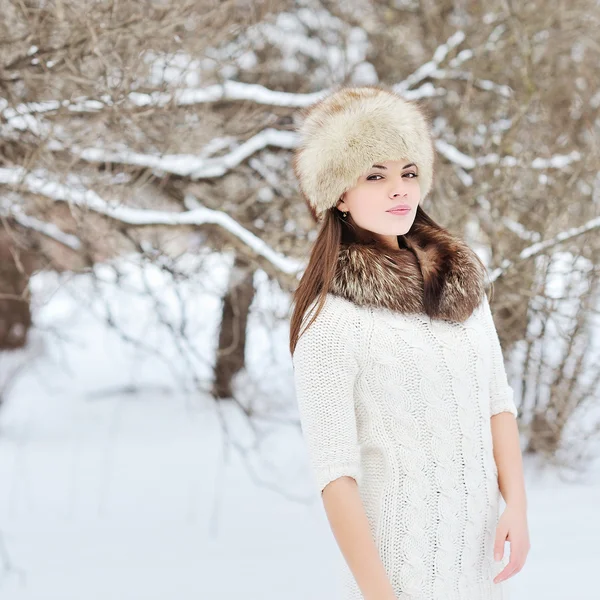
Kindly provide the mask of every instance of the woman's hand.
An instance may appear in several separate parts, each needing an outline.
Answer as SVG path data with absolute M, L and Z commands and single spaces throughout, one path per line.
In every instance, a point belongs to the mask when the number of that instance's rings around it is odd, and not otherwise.
M 496 530 L 496 537 L 494 547 L 494 560 L 501 560 L 504 553 L 504 544 L 507 539 L 510 543 L 510 558 L 509 562 L 503 570 L 494 578 L 494 583 L 498 583 L 511 577 L 520 571 L 524 565 L 530 548 L 530 543 L 526 511 L 525 507 L 517 505 L 513 506 L 507 505 L 499 520 Z

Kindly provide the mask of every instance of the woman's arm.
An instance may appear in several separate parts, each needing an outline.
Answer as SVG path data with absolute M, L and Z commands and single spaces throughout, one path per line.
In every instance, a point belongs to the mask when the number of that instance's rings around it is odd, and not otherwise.
M 484 313 L 486 321 L 487 335 L 491 353 L 490 400 L 491 427 L 494 459 L 498 470 L 498 486 L 507 506 L 497 523 L 494 547 L 494 559 L 502 560 L 506 540 L 510 541 L 510 561 L 494 580 L 495 584 L 518 573 L 524 565 L 530 546 L 527 518 L 527 505 L 522 457 L 517 419 L 518 411 L 514 402 L 514 392 L 508 381 L 501 346 L 486 295 L 484 302 Z
M 329 483 L 322 492 L 322 497 L 326 513 L 333 533 L 339 547 L 360 589 L 365 600 L 398 600 L 385 571 L 377 549 L 372 537 L 369 525 L 359 493 L 356 481 L 352 478 L 344 476 Z
M 299 338 L 293 356 L 295 387 L 301 426 L 317 490 L 321 497 L 330 526 L 340 550 L 365 600 L 396 600 L 372 536 L 359 492 L 362 475 L 355 409 L 355 383 L 359 369 L 356 357 L 356 347 L 360 342 L 353 316 L 326 303 L 318 317 Z
M 499 487 L 506 504 L 506 508 L 501 516 L 496 529 L 494 552 L 495 560 L 501 560 L 504 554 L 504 546 L 507 539 L 510 543 L 510 561 L 496 577 L 493 582 L 498 583 L 515 575 L 523 568 L 530 549 L 530 542 L 527 518 L 527 505 L 518 427 L 515 417 L 509 412 L 501 412 L 491 417 L 491 422 L 494 450 L 494 456 L 498 469 L 498 477 Z
M 525 484 L 518 426 L 514 415 L 509 412 L 502 412 L 491 416 L 491 423 L 494 457 L 498 470 L 498 482 L 501 493 L 507 505 L 514 506 L 525 512 L 527 507 Z
M 514 400 L 514 392 L 508 381 L 502 350 L 489 303 L 486 296 L 483 303 L 485 323 L 490 354 L 490 408 L 494 458 L 498 469 L 499 487 L 505 502 L 526 509 L 525 486 L 518 426 L 516 418 L 518 413 Z

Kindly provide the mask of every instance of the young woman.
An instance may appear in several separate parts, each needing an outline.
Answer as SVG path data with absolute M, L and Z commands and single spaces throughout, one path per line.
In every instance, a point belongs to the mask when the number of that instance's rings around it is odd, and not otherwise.
M 485 289 L 485 266 L 467 244 L 430 219 L 420 206 L 432 185 L 434 154 L 428 119 L 420 107 L 380 85 L 354 88 L 343 87 L 303 111 L 299 145 L 293 160 L 294 173 L 314 218 L 322 223 L 307 266 L 294 298 L 289 339 L 301 425 L 317 487 L 343 558 L 344 600 L 507 600 L 506 580 L 521 570 L 530 547 L 524 481 L 513 391 L 507 381 L 502 352 Z M 507 506 L 499 517 L 501 494 Z M 505 541 L 510 541 L 510 552 L 504 552 Z

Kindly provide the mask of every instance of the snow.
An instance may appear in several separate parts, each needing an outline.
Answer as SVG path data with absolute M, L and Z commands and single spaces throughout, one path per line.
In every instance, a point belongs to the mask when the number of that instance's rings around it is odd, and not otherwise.
M 154 155 L 137 153 L 127 149 L 119 152 L 110 151 L 100 148 L 86 148 L 72 147 L 71 151 L 87 161 L 94 162 L 110 162 L 147 167 L 157 170 L 182 176 L 188 176 L 193 180 L 220 177 L 259 151 L 269 146 L 288 149 L 296 148 L 298 135 L 292 131 L 283 131 L 271 128 L 267 128 L 240 144 L 229 153 L 219 157 L 206 157 L 186 154 Z M 212 140 L 211 145 L 216 146 L 218 140 Z
M 217 84 L 200 88 L 178 89 L 171 93 L 155 92 L 148 94 L 133 92 L 127 96 L 137 106 L 163 106 L 175 101 L 176 104 L 181 106 L 212 102 L 220 100 L 249 100 L 256 103 L 278 106 L 295 107 L 307 106 L 318 100 L 326 94 L 326 90 L 313 93 L 292 93 L 270 90 L 259 84 L 252 84 L 234 81 L 225 81 L 221 84 Z
M 533 160 L 531 166 L 536 169 L 556 168 L 560 169 L 564 168 L 573 162 L 581 160 L 582 156 L 580 152 L 576 151 L 573 151 L 567 155 L 556 155 L 546 159 L 539 157 Z
M 413 73 L 406 78 L 401 82 L 392 87 L 394 90 L 401 93 L 419 83 L 433 74 L 451 50 L 455 48 L 463 42 L 465 38 L 465 33 L 461 31 L 457 31 L 451 35 L 445 43 L 439 45 L 434 52 L 431 60 L 423 64 Z
M 464 169 L 472 169 L 476 166 L 476 162 L 473 158 L 466 155 L 450 144 L 442 139 L 439 138 L 434 140 L 435 147 L 440 154 L 446 158 L 452 163 Z
M 493 270 L 490 274 L 490 280 L 493 282 L 515 263 L 529 259 L 540 254 L 545 250 L 566 241 L 568 241 L 581 235 L 592 232 L 600 228 L 600 216 L 590 220 L 578 227 L 573 227 L 560 232 L 552 238 L 537 242 L 521 250 L 516 260 L 505 259 L 500 266 Z
M 52 179 L 48 173 L 40 169 L 30 173 L 20 167 L 13 168 L 0 168 L 0 182 L 15 186 L 22 184 L 29 191 L 57 201 L 63 201 L 132 225 L 199 225 L 209 223 L 217 224 L 230 232 L 254 250 L 254 252 L 268 260 L 282 272 L 299 275 L 304 266 L 302 262 L 281 254 L 269 246 L 260 238 L 242 226 L 225 212 L 202 207 L 182 212 L 152 210 L 132 208 L 116 202 L 109 203 L 93 190 L 87 189 L 79 178 L 71 173 L 67 178 L 67 185 Z M 22 222 L 26 223 L 23 216 Z
M 76 236 L 62 232 L 54 223 L 47 223 L 33 217 L 26 215 L 18 204 L 14 203 L 8 207 L 2 206 L 5 203 L 0 203 L 0 214 L 11 217 L 18 223 L 24 227 L 37 231 L 48 237 L 53 239 L 74 250 L 81 250 L 81 242 Z
M 251 425 L 233 403 L 220 409 L 194 385 L 209 381 L 222 293 L 232 261 L 229 255 L 206 254 L 200 258 L 183 256 L 176 266 L 188 279 L 171 276 L 165 270 L 130 257 L 112 265 L 97 265 L 95 277 L 38 273 L 32 279 L 35 325 L 27 350 L 0 356 L 1 387 L 6 390 L 10 373 L 23 369 L 8 388 L 0 417 L 0 589 L 2 600 L 146 600 L 335 599 L 336 585 L 332 570 L 341 558 L 312 483 L 294 411 L 285 314 L 290 300 L 259 271 L 254 279 L 258 289 L 249 324 L 248 373 L 237 381 L 241 404 L 254 409 L 257 416 Z M 597 599 L 595 569 L 600 563 L 598 506 L 600 502 L 600 468 L 569 481 L 557 470 L 542 470 L 528 458 L 526 468 L 532 548 L 524 570 L 509 581 L 512 600 L 575 598 L 585 600 Z M 124 342 L 118 331 L 144 343 L 138 347 Z M 182 353 L 171 332 L 184 331 L 178 343 L 188 342 Z M 117 329 L 104 324 L 109 313 Z

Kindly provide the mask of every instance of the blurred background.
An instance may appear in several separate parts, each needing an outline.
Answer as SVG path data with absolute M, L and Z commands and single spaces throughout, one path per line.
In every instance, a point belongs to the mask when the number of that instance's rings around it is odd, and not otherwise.
M 495 287 L 492 307 L 517 403 L 527 479 L 532 548 L 524 570 L 508 581 L 513 600 L 597 599 L 600 486 L 600 5 L 599 1 L 320 0 L 127 0 L 0 0 L 0 597 L 4 600 L 238 600 L 334 600 L 336 562 L 341 560 L 309 471 L 296 410 L 288 338 L 290 299 L 317 233 L 290 168 L 300 111 L 340 84 L 384 84 L 421 103 L 431 116 L 437 153 L 433 188 L 423 207 L 436 220 L 468 241 L 488 266 Z

